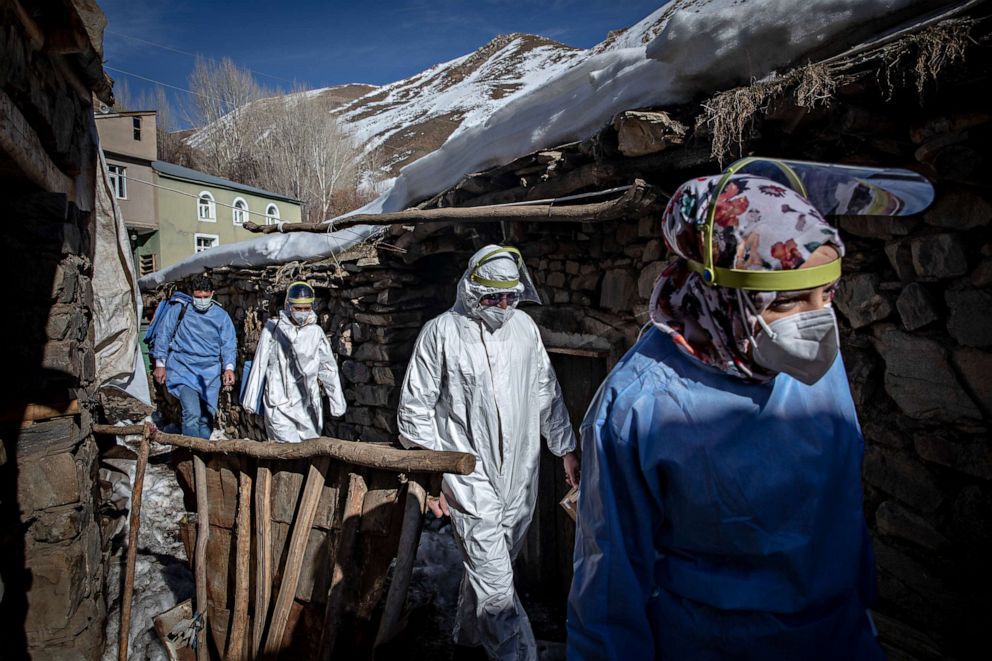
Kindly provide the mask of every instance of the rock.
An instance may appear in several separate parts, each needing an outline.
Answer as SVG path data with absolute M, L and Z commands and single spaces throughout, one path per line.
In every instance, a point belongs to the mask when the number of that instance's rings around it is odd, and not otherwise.
M 981 288 L 986 288 L 992 286 L 992 259 L 986 258 L 975 268 L 970 277 L 971 283 L 974 287 Z
M 944 349 L 934 341 L 910 335 L 884 324 L 876 333 L 873 343 L 885 362 L 885 389 L 903 412 L 914 419 L 939 419 L 953 422 L 962 417 L 981 419 L 981 414 L 959 383 L 947 359 Z
M 962 376 L 965 384 L 970 392 L 987 416 L 992 416 L 992 354 L 973 348 L 959 348 L 953 352 L 953 362 Z
M 884 646 L 893 645 L 896 649 L 886 649 L 888 661 L 939 661 L 946 658 L 939 646 L 928 636 L 920 632 L 917 627 L 906 624 L 876 610 L 872 610 L 872 619 L 878 631 L 878 637 Z
M 968 266 L 963 241 L 959 236 L 951 234 L 939 234 L 915 238 L 910 241 L 910 246 L 913 264 L 916 273 L 922 280 L 933 280 L 961 276 L 967 272 Z
M 873 216 L 856 215 L 838 216 L 840 228 L 849 233 L 863 238 L 884 239 L 890 239 L 896 236 L 906 236 L 919 222 L 917 218 L 907 217 Z
M 949 611 L 957 610 L 960 606 L 955 604 L 955 595 L 946 582 L 929 569 L 904 553 L 885 543 L 875 540 L 874 547 L 876 562 L 879 570 L 890 573 L 913 590 L 929 599 L 933 600 L 932 606 L 936 607 L 945 605 L 949 606 Z
M 618 311 L 629 310 L 631 306 L 633 297 L 636 292 L 636 285 L 630 271 L 623 269 L 613 269 L 606 272 L 603 280 L 600 298 L 600 307 Z
M 992 219 L 992 205 L 984 197 L 966 189 L 947 191 L 937 196 L 933 205 L 924 212 L 923 219 L 927 224 L 939 227 L 961 230 L 987 225 Z
M 621 222 L 617 228 L 614 236 L 617 243 L 621 246 L 625 246 L 635 241 L 638 237 L 638 227 L 630 222 Z
M 398 402 L 399 397 L 399 393 L 398 389 L 388 386 L 368 385 L 361 385 L 354 388 L 355 399 L 358 404 L 365 406 L 388 407 L 395 407 Z
M 72 454 L 65 452 L 52 456 L 35 458 L 18 463 L 19 469 L 17 480 L 18 505 L 23 515 L 28 516 L 36 511 L 79 502 L 80 493 L 76 463 Z
M 835 303 L 854 329 L 860 328 L 888 317 L 892 310 L 890 302 L 878 292 L 880 280 L 876 274 L 858 274 L 842 279 L 839 286 Z
M 580 276 L 571 280 L 569 284 L 573 290 L 577 290 L 592 291 L 596 289 L 600 280 L 600 273 L 596 272 Z
M 950 310 L 950 315 L 947 325 L 948 331 L 957 342 L 966 346 L 987 346 L 992 344 L 992 292 L 984 290 L 966 289 L 962 290 L 949 290 L 945 292 L 945 300 Z
M 916 273 L 913 264 L 911 248 L 909 240 L 893 241 L 886 244 L 884 250 L 898 278 L 905 283 L 915 279 Z
M 641 238 L 656 238 L 661 236 L 661 227 L 659 217 L 653 214 L 642 214 L 638 220 L 638 236 Z
M 880 505 L 876 512 L 876 522 L 878 531 L 882 534 L 903 539 L 916 544 L 931 551 L 940 551 L 949 544 L 949 540 L 939 532 L 925 519 L 907 509 L 896 501 L 888 500 Z
M 639 297 L 644 300 L 648 300 L 653 290 L 654 284 L 658 277 L 667 265 L 664 261 L 655 261 L 644 266 L 639 276 L 637 285 Z
M 992 446 L 984 439 L 978 440 L 968 439 L 962 440 L 954 439 L 950 435 L 931 432 L 922 432 L 914 436 L 914 442 L 917 454 L 925 460 L 948 467 L 960 472 L 987 480 L 992 480 Z
M 613 127 L 617 132 L 619 152 L 628 157 L 634 157 L 661 152 L 673 146 L 683 144 L 688 128 L 664 112 L 626 111 L 617 115 L 613 121 Z
M 362 384 L 367 383 L 371 377 L 370 369 L 361 363 L 353 360 L 345 360 L 341 366 L 341 372 L 345 379 L 351 383 Z
M 546 284 L 550 287 L 559 289 L 564 287 L 566 283 L 566 277 L 564 273 L 559 271 L 551 273 L 547 278 Z
M 555 289 L 552 298 L 552 302 L 555 304 L 564 304 L 570 302 L 570 295 L 568 290 L 562 289 Z
M 923 512 L 931 513 L 943 503 L 944 495 L 929 471 L 923 464 L 908 455 L 895 451 L 869 447 L 865 450 L 863 469 L 863 478 L 867 483 Z
M 36 547 L 27 553 L 24 561 L 31 577 L 31 588 L 27 594 L 27 610 L 25 614 L 24 626 L 26 630 L 55 632 L 65 627 L 86 595 L 88 583 L 87 579 L 88 573 L 85 540 L 79 539 L 67 546 Z M 91 571 L 98 572 L 98 566 L 93 566 Z
M 345 414 L 345 419 L 348 423 L 363 426 L 371 426 L 373 423 L 373 409 L 363 407 L 349 406 Z
M 964 487 L 951 504 L 951 516 L 949 533 L 956 539 L 971 547 L 986 547 L 992 544 L 992 497 L 987 488 L 983 490 L 980 486 L 972 484 Z
M 565 262 L 565 273 L 569 275 L 577 275 L 580 270 L 580 266 L 579 262 L 569 260 Z
M 646 245 L 643 251 L 641 259 L 646 263 L 661 260 L 663 255 L 663 244 L 661 240 L 657 239 L 651 239 Z
M 405 370 L 389 367 L 382 367 L 376 366 L 371 369 L 373 379 L 376 384 L 383 385 L 396 385 L 401 384 L 405 374 Z
M 896 306 L 904 327 L 908 330 L 916 330 L 938 319 L 939 317 L 932 298 L 926 289 L 921 284 L 914 282 L 907 285 L 900 294 L 896 302 Z
M 376 362 L 391 363 L 403 361 L 411 355 L 412 351 L 412 347 L 409 343 L 389 344 L 377 344 L 370 342 L 366 342 L 359 346 L 354 353 L 354 360 L 362 362 L 374 361 Z

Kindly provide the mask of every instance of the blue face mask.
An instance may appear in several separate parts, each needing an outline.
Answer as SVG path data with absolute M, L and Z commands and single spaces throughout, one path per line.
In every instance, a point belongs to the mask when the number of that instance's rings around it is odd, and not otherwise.
M 207 310 L 211 306 L 212 302 L 212 296 L 203 298 L 197 297 L 193 297 L 193 305 L 196 310 L 202 312 Z

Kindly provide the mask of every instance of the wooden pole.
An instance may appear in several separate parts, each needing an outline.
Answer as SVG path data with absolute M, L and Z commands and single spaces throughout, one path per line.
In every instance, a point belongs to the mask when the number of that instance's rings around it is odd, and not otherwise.
M 475 457 L 468 453 L 422 450 L 409 450 L 377 444 L 349 441 L 327 437 L 321 437 L 297 443 L 267 443 L 244 439 L 213 441 L 157 431 L 151 440 L 161 444 L 186 448 L 196 453 L 213 454 L 238 454 L 259 459 L 288 460 L 324 457 L 360 466 L 393 471 L 400 473 L 451 473 L 465 475 L 472 473 L 475 466 Z M 106 425 L 93 425 L 94 433 L 115 434 L 119 435 L 141 433 L 137 427 L 117 427 Z
M 251 522 L 251 500 L 252 478 L 243 465 L 239 475 L 239 492 L 236 537 L 236 562 L 235 569 L 234 602 L 227 653 L 225 657 L 229 661 L 241 661 L 244 655 L 248 620 L 248 604 L 251 540 L 252 533 Z
M 325 483 L 325 476 L 329 462 L 328 458 L 320 458 L 311 463 L 294 523 L 279 591 L 275 602 L 264 649 L 264 657 L 273 659 L 277 658 L 282 646 L 282 641 L 298 585 L 306 548 L 314 518 Z
M 440 222 L 453 222 L 470 223 L 527 221 L 544 222 L 599 222 L 621 218 L 636 213 L 642 213 L 659 204 L 651 187 L 638 178 L 621 198 L 599 203 L 561 206 L 545 205 L 474 207 L 452 207 L 420 210 L 415 208 L 397 212 L 377 214 L 357 214 L 343 218 L 333 223 L 285 223 L 281 225 L 260 225 L 249 221 L 243 224 L 244 229 L 255 233 L 300 232 L 326 233 L 361 224 L 372 225 L 410 224 Z
M 339 616 L 344 600 L 345 576 L 345 568 L 351 564 L 351 559 L 360 523 L 367 486 L 362 476 L 353 473 L 349 475 L 348 493 L 342 519 L 341 535 L 334 558 L 331 581 L 328 590 L 320 647 L 321 660 L 329 661 L 332 657 L 337 631 L 340 625 Z
M 210 661 L 207 646 L 209 621 L 208 620 L 208 599 L 206 573 L 207 569 L 206 564 L 207 547 L 209 536 L 209 501 L 207 489 L 206 467 L 203 460 L 198 454 L 194 454 L 194 476 L 197 506 L 197 533 L 194 557 L 194 567 L 196 591 L 196 609 L 200 616 L 200 628 L 197 634 L 197 661 Z
M 146 423 L 136 463 L 134 481 L 131 494 L 131 505 L 125 575 L 120 616 L 118 653 L 118 661 L 126 661 L 128 656 L 129 640 L 129 633 L 133 600 L 134 584 L 140 522 L 140 513 L 144 479 L 149 453 L 149 443 L 148 438 L 154 429 L 151 425 Z
M 255 498 L 256 516 L 256 581 L 253 626 L 253 658 L 258 658 L 263 642 L 263 635 L 267 619 L 271 595 L 272 579 L 271 503 L 271 469 L 260 461 L 257 469 Z
M 379 628 L 376 637 L 375 648 L 387 642 L 396 635 L 402 615 L 411 578 L 422 528 L 423 516 L 426 506 L 426 493 L 423 487 L 411 479 L 407 484 L 407 490 L 404 513 L 392 581 L 385 601 Z

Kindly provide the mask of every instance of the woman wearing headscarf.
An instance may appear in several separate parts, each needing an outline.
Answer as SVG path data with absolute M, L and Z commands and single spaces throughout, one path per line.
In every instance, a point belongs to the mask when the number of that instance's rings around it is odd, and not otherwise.
M 867 610 L 874 591 L 873 561 L 863 514 L 860 476 L 863 440 L 838 347 L 838 333 L 831 303 L 844 249 L 838 234 L 804 196 L 768 179 L 746 175 L 692 179 L 677 190 L 662 219 L 665 240 L 677 258 L 658 278 L 648 307 L 652 326 L 612 371 L 582 424 L 583 466 L 573 580 L 568 609 L 568 651 L 573 659 L 883 659 Z

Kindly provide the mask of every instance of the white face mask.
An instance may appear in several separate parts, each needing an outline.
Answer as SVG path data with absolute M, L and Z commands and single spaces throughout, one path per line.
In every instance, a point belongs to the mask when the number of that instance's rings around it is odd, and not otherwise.
M 504 309 L 496 305 L 492 306 L 484 306 L 480 308 L 479 315 L 482 320 L 493 333 L 503 326 L 511 317 L 515 309 L 512 305 Z
M 836 319 L 833 308 L 828 307 L 818 310 L 798 313 L 766 324 L 759 316 L 758 320 L 763 330 L 756 337 L 752 337 L 754 361 L 769 370 L 787 374 L 807 385 L 812 385 L 825 375 L 835 361 L 839 348 L 839 343 Z
M 304 325 L 311 315 L 311 311 L 300 311 L 292 310 L 291 313 L 292 319 L 299 325 Z
M 211 306 L 212 302 L 212 296 L 203 298 L 197 297 L 193 297 L 193 305 L 195 309 L 202 312 L 207 310 Z

